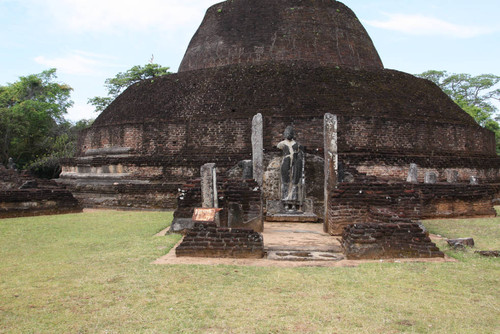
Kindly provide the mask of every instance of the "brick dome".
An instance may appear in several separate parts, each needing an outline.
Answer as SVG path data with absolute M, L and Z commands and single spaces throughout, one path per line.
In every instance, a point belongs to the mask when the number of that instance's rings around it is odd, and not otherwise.
M 179 72 L 232 64 L 259 63 L 270 61 L 302 60 L 324 65 L 345 67 L 357 69 L 383 69 L 381 60 L 368 34 L 353 12 L 343 4 L 337 1 L 327 0 L 232 0 L 217 4 L 209 8 L 201 25 L 191 41 L 179 69 Z

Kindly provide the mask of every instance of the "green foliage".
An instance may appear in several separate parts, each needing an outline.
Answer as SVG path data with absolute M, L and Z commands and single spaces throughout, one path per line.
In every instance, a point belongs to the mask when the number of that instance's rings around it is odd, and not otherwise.
M 95 108 L 95 112 L 101 112 L 115 99 L 111 97 L 101 97 L 95 96 L 97 97 L 89 98 L 87 103 L 93 105 Z
M 28 165 L 27 168 L 31 175 L 34 175 L 40 178 L 44 178 L 49 179 L 58 178 L 62 170 L 60 164 L 60 158 L 56 156 L 48 155 L 37 159 Z
M 492 101 L 500 101 L 500 89 L 497 88 L 500 81 L 500 77 L 492 74 L 484 74 L 476 76 L 472 76 L 469 74 L 450 74 L 445 71 L 429 70 L 416 76 L 430 80 L 437 85 L 465 111 L 474 118 L 479 125 L 494 132 L 496 136 L 497 148 L 497 152 L 500 152 L 500 126 L 497 121 L 499 118 L 497 115 L 498 109 Z
M 61 126 L 65 123 L 64 116 L 73 103 L 70 99 L 72 88 L 65 84 L 55 82 L 56 77 L 56 69 L 51 69 L 41 73 L 20 77 L 17 82 L 0 87 L 0 162 L 5 163 L 11 156 L 20 168 L 38 157 L 48 153 L 56 139 L 61 133 Z
M 105 86 L 108 92 L 108 97 L 94 97 L 89 99 L 87 102 L 95 107 L 95 112 L 102 112 L 107 106 L 111 104 L 113 100 L 127 88 L 135 83 L 161 76 L 170 74 L 169 67 L 163 67 L 158 64 L 149 63 L 144 66 L 137 65 L 124 72 L 120 72 L 113 78 L 109 78 L 105 80 Z
M 36 159 L 27 165 L 26 168 L 31 174 L 41 178 L 58 178 L 61 172 L 60 159 L 73 157 L 76 152 L 76 148 L 79 132 L 91 126 L 93 120 L 84 120 L 79 121 L 74 124 L 66 121 L 58 125 L 58 134 L 50 143 L 50 149 L 46 154 L 36 158 Z

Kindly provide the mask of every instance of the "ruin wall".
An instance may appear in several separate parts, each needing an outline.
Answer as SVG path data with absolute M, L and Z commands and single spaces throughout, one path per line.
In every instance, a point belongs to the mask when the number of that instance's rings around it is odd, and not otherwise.
M 444 257 L 444 255 L 421 228 L 417 223 L 403 222 L 376 224 L 363 223 L 350 225 L 344 231 L 342 235 L 342 245 L 347 259 L 359 260 L 360 259 L 377 259 L 400 258 L 425 258 Z
M 204 257 L 227 258 L 261 258 L 265 256 L 263 239 L 260 234 L 249 229 L 239 229 L 233 228 L 217 227 L 215 223 L 196 222 L 192 230 L 188 231 L 181 243 L 175 250 L 177 257 Z
M 494 134 L 487 130 L 458 124 L 390 119 L 366 116 L 339 116 L 339 125 L 338 148 L 340 154 L 357 153 L 370 157 L 380 155 L 426 156 L 430 159 L 441 156 L 452 158 L 489 156 L 495 158 L 491 153 L 491 146 L 495 145 Z M 190 120 L 184 123 L 173 123 L 161 122 L 142 124 L 129 124 L 93 127 L 87 130 L 83 136 L 82 154 L 89 150 L 113 147 L 121 147 L 130 149 L 127 153 L 135 155 L 184 155 L 187 162 L 192 159 L 190 155 L 201 155 L 214 156 L 223 155 L 247 158 L 251 157 L 251 119 L 234 116 L 228 119 L 209 119 Z M 323 116 L 310 116 L 292 117 L 264 117 L 264 150 L 269 151 L 276 151 L 276 144 L 282 140 L 283 129 L 288 125 L 293 124 L 299 142 L 305 147 L 307 153 L 321 155 L 323 148 Z M 476 161 L 475 165 L 480 165 L 480 161 Z
M 341 235 L 345 227 L 356 223 L 375 222 L 387 222 L 387 217 L 393 217 L 399 219 L 417 220 L 422 219 L 495 216 L 496 214 L 492 204 L 492 200 L 498 192 L 498 185 L 439 184 L 428 184 L 360 182 L 356 183 L 342 183 L 331 193 L 328 205 L 329 219 L 325 229 L 332 235 Z M 387 211 L 381 219 L 380 210 Z

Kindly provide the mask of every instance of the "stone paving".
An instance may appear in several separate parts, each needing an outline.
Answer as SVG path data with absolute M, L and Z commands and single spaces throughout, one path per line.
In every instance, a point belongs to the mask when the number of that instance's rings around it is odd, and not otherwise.
M 339 239 L 331 236 L 323 232 L 323 225 L 312 223 L 284 223 L 266 222 L 263 234 L 264 246 L 268 259 L 273 260 L 300 261 L 333 261 L 343 259 L 342 250 L 340 244 Z

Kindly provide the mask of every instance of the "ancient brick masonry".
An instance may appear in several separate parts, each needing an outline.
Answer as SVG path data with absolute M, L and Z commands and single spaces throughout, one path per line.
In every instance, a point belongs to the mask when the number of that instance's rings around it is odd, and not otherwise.
M 418 220 L 418 219 L 487 216 L 494 216 L 495 212 L 491 203 L 497 191 L 496 187 L 492 185 L 446 184 L 419 184 L 374 182 L 368 183 L 358 182 L 356 183 L 342 183 L 332 194 L 328 206 L 330 219 L 327 228 L 329 233 L 335 235 L 341 235 L 345 227 L 357 223 L 372 222 L 376 221 L 387 222 L 387 218 L 381 216 L 380 209 L 384 208 L 386 216 L 392 217 Z
M 243 220 L 247 221 L 260 215 L 261 205 L 261 191 L 258 185 L 254 180 L 230 179 L 220 179 L 217 184 L 219 201 L 219 207 L 223 209 L 219 214 L 221 226 L 228 226 L 228 205 L 231 203 L 240 203 L 243 214 Z M 195 179 L 182 186 L 181 191 L 181 195 L 178 197 L 177 208 L 174 214 L 174 219 L 189 219 L 193 216 L 194 208 L 201 207 L 201 187 L 199 179 Z
M 345 228 L 342 237 L 342 244 L 345 254 L 348 259 L 372 259 L 395 258 L 423 258 L 444 257 L 444 255 L 430 239 L 417 223 L 411 223 L 403 222 L 401 223 L 379 224 L 364 223 L 351 225 Z
M 103 184 L 93 184 L 89 182 L 85 184 L 81 183 L 77 183 L 72 186 L 72 190 L 75 196 L 84 207 L 105 207 L 145 209 L 161 209 L 167 207 L 175 207 L 176 199 L 176 193 L 178 189 L 178 184 L 163 183 L 143 184 L 126 183 L 116 184 L 111 183 Z
M 458 170 L 460 182 L 468 181 L 471 176 L 479 178 L 482 183 L 497 183 L 500 179 L 500 160 L 496 155 L 494 134 L 480 126 L 432 82 L 401 72 L 385 69 L 370 38 L 354 13 L 342 3 L 332 0 L 229 0 L 211 6 L 189 45 L 178 73 L 140 82 L 131 86 L 100 114 L 90 129 L 82 132 L 76 157 L 63 162 L 61 178 L 86 205 L 137 206 L 174 208 L 177 189 L 188 180 L 198 176 L 200 166 L 206 163 L 216 163 L 219 173 L 223 173 L 242 160 L 251 158 L 251 119 L 259 112 L 263 118 L 263 143 L 266 154 L 272 153 L 286 126 L 292 124 L 307 154 L 321 158 L 323 154 L 323 117 L 327 112 L 338 116 L 338 155 L 343 162 L 361 173 L 398 182 L 405 180 L 409 163 L 417 163 L 422 172 L 419 181 L 428 172 L 436 172 L 441 183 L 449 169 Z M 306 174 L 310 184 L 323 184 L 322 176 Z M 322 197 L 313 196 L 315 208 L 324 213 Z M 116 187 L 121 184 L 134 184 L 129 187 Z M 154 192 L 145 184 L 154 184 Z
M 256 63 L 274 60 L 304 60 L 318 63 L 356 68 L 382 68 L 382 62 L 369 36 L 353 12 L 341 2 L 329 0 L 273 0 L 232 0 L 219 3 L 209 8 L 201 25 L 191 41 L 179 69 L 179 72 L 233 64 Z
M 16 190 L 0 191 L 0 218 L 4 218 L 28 216 L 69 213 L 79 212 L 83 211 L 78 202 L 67 189 L 28 189 L 26 190 Z
M 81 212 L 82 208 L 78 202 L 69 191 L 52 181 L 33 178 L 26 174 L 20 174 L 13 170 L 8 170 L 0 165 L 0 218 L 5 218 L 27 216 Z
M 241 229 L 217 227 L 214 223 L 197 222 L 192 230 L 187 233 L 182 242 L 176 249 L 176 256 L 203 257 L 236 258 L 262 258 L 264 255 L 263 237 L 258 233 L 248 229 Z

